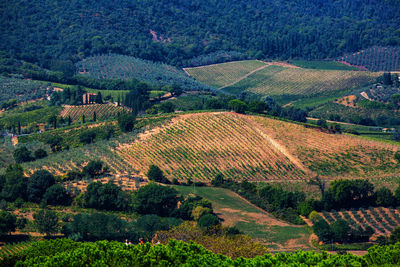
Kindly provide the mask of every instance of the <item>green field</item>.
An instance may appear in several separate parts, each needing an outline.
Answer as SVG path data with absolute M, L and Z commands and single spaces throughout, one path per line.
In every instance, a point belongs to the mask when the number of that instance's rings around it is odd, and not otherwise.
M 246 78 L 228 87 L 223 90 L 234 94 L 238 94 L 244 91 L 260 95 L 311 95 L 360 87 L 375 82 L 377 77 L 381 74 L 376 73 L 353 71 L 323 70 L 316 70 L 296 68 L 290 68 L 279 66 L 269 66 L 250 75 Z
M 98 92 L 100 92 L 103 98 L 103 99 L 108 96 L 109 96 L 112 98 L 112 102 L 117 102 L 118 97 L 120 97 L 121 101 L 125 95 L 129 93 L 129 90 L 104 90 L 92 89 L 86 88 L 85 90 L 90 93 L 93 93 L 98 94 Z
M 311 69 L 333 70 L 343 70 L 358 71 L 359 69 L 345 64 L 334 61 L 315 61 L 295 60 L 291 60 L 289 63 L 302 68 Z
M 272 251 L 276 250 L 283 251 L 290 251 L 296 249 L 310 250 L 311 246 L 308 241 L 310 233 L 304 226 L 295 226 L 279 220 L 268 213 L 261 210 L 228 189 L 209 187 L 174 186 L 181 194 L 186 195 L 194 193 L 211 201 L 215 212 L 219 217 L 225 219 L 224 223 L 228 225 L 235 226 L 243 232 L 255 238 L 266 245 Z
M 260 61 L 256 60 L 248 60 L 244 61 L 237 61 L 225 63 L 217 64 L 185 69 L 190 75 L 194 77 L 201 82 L 218 88 L 234 82 L 238 79 L 255 70 L 266 65 L 266 64 Z

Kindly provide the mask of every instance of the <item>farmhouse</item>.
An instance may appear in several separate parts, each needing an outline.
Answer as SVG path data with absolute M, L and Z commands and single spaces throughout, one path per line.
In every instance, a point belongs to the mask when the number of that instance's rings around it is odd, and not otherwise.
M 95 99 L 97 95 L 98 94 L 92 93 L 85 93 L 87 94 L 83 94 L 82 99 L 82 103 L 85 104 L 91 104 L 95 103 Z

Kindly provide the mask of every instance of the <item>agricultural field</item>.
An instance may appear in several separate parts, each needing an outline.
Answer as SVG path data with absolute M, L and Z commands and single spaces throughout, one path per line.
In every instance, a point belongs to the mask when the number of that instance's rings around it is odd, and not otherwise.
M 304 96 L 335 91 L 360 87 L 375 82 L 377 77 L 382 74 L 376 73 L 357 71 L 325 70 L 317 70 L 297 68 L 290 68 L 281 66 L 271 65 L 260 70 L 254 73 L 242 80 L 230 86 L 224 88 L 224 91 L 235 94 L 243 92 L 249 92 L 260 96 L 271 95 L 300 95 Z
M 384 235 L 390 235 L 394 228 L 400 226 L 400 210 L 391 208 L 376 207 L 367 209 L 360 208 L 359 210 L 346 210 L 326 212 L 326 211 L 319 213 L 321 217 L 329 223 L 331 223 L 339 219 L 347 221 L 351 227 L 361 226 L 365 230 L 368 226 L 372 228 L 375 236 Z
M 116 79 L 129 80 L 133 78 L 155 85 L 167 85 L 176 84 L 187 90 L 191 89 L 195 90 L 202 89 L 210 89 L 207 85 L 202 84 L 187 75 L 185 72 L 167 64 L 155 63 L 151 61 L 143 60 L 135 57 L 113 54 L 109 54 L 107 55 L 99 55 L 86 58 L 76 64 L 76 68 L 81 75 L 87 76 L 98 79 Z
M 249 235 L 265 245 L 271 251 L 291 251 L 299 249 L 308 250 L 312 248 L 309 241 L 310 233 L 306 230 L 304 226 L 297 226 L 277 219 L 270 214 L 253 205 L 235 193 L 227 189 L 211 187 L 197 187 L 195 188 L 187 186 L 173 186 L 183 195 L 195 194 L 211 201 L 214 211 L 224 220 L 223 224 L 229 226 L 234 226 L 244 233 Z
M 350 54 L 346 54 L 338 59 L 338 60 L 354 66 L 360 67 L 366 70 L 375 71 L 400 71 L 400 47 L 381 47 L 376 46 L 354 53 Z
M 117 102 L 118 97 L 120 97 L 121 101 L 125 95 L 129 93 L 129 91 L 127 90 L 106 90 L 90 89 L 86 88 L 85 91 L 89 92 L 87 93 L 92 93 L 97 94 L 100 92 L 104 100 L 105 97 L 110 97 L 112 98 L 112 102 Z
M 0 76 L 0 104 L 7 101 L 11 99 L 16 99 L 20 102 L 23 102 L 34 99 L 43 98 L 46 93 L 46 87 L 40 83 L 30 80 L 19 78 L 11 78 Z
M 186 114 L 173 119 L 170 124 L 147 134 L 132 144 L 121 145 L 117 148 L 118 154 L 130 166 L 144 175 L 152 163 L 161 168 L 169 179 L 175 178 L 181 181 L 185 181 L 190 178 L 194 181 L 210 182 L 217 173 L 221 172 L 225 177 L 237 180 L 264 181 L 299 180 L 307 179 L 312 175 L 318 174 L 329 179 L 335 178 L 339 175 L 343 177 L 361 177 L 380 178 L 392 174 L 398 174 L 398 164 L 394 159 L 394 152 L 398 150 L 398 146 L 365 139 L 353 136 L 326 133 L 318 129 L 307 128 L 302 125 L 271 119 L 259 116 L 248 116 L 226 112 L 208 113 Z
M 343 63 L 332 61 L 315 61 L 295 60 L 290 60 L 289 63 L 302 68 L 309 69 L 331 70 L 342 70 L 357 71 L 361 69 L 354 67 L 353 67 Z
M 194 77 L 199 81 L 210 85 L 219 88 L 227 85 L 236 81 L 242 77 L 258 69 L 266 66 L 266 63 L 256 60 L 248 60 L 244 61 L 237 61 L 225 63 L 217 64 L 210 65 L 184 69 L 188 74 Z
M 25 249 L 30 246 L 31 243 L 29 242 L 20 242 L 22 243 L 12 244 L 7 244 L 0 247 L 0 259 L 3 259 L 4 257 L 12 255 L 21 251 Z
M 74 121 L 81 119 L 83 114 L 87 120 L 93 118 L 94 112 L 96 112 L 97 120 L 103 120 L 112 118 L 116 117 L 118 113 L 123 113 L 128 111 L 126 108 L 109 103 L 110 104 L 102 104 L 80 105 L 75 106 L 71 105 L 65 105 L 63 109 L 60 113 L 60 117 L 66 118 L 70 117 Z

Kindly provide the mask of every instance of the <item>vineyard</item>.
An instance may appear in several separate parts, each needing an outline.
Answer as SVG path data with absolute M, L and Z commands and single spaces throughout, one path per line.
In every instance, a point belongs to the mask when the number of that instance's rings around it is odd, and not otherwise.
M 261 61 L 255 60 L 248 60 L 244 61 L 239 61 L 217 64 L 191 68 L 185 68 L 184 70 L 199 81 L 210 85 L 219 88 L 226 85 L 234 82 L 238 79 L 251 72 L 261 67 L 266 66 L 266 64 Z
M 23 243 L 13 244 L 7 244 L 0 247 L 0 260 L 8 256 L 13 255 L 22 251 L 30 246 L 32 244 L 29 242 L 21 242 Z
M 260 95 L 312 95 L 332 91 L 337 91 L 359 87 L 375 82 L 377 77 L 381 74 L 377 73 L 354 71 L 326 70 L 317 70 L 297 68 L 288 68 L 280 66 L 274 66 L 273 65 L 264 68 L 252 74 L 246 78 L 228 87 L 224 88 L 225 91 L 236 94 L 246 91 Z
M 372 71 L 400 71 L 400 47 L 382 47 L 374 46 L 374 47 L 350 54 L 346 54 L 338 60 L 354 66 L 356 66 Z
M 61 111 L 60 116 L 64 118 L 70 117 L 74 121 L 78 120 L 84 115 L 86 119 L 92 119 L 95 111 L 96 112 L 97 120 L 103 120 L 112 118 L 116 117 L 118 113 L 122 113 L 127 112 L 126 108 L 112 104 L 94 104 L 90 105 L 81 105 L 75 106 L 69 105 L 65 105 L 63 110 Z
M 81 61 L 76 64 L 79 73 L 83 75 L 87 75 L 93 78 L 100 79 L 117 79 L 128 80 L 133 78 L 156 85 L 167 85 L 176 84 L 185 89 L 208 89 L 208 86 L 199 83 L 181 70 L 167 64 L 157 63 L 128 56 L 112 54 L 107 55 L 99 55 L 87 58 Z
M 328 212 L 324 211 L 320 213 L 321 217 L 330 224 L 340 219 L 347 221 L 351 227 L 356 228 L 354 227 L 361 226 L 365 230 L 369 225 L 374 231 L 374 235 L 378 236 L 381 235 L 390 235 L 394 228 L 400 226 L 400 210 L 398 209 L 378 207 L 378 208 L 361 209 L 357 210 L 335 211 Z
M 5 102 L 11 99 L 16 99 L 21 102 L 27 101 L 32 99 L 36 99 L 44 97 L 46 92 L 46 87 L 37 82 L 20 78 L 9 78 L 0 76 L 0 103 Z
M 393 157 L 396 146 L 344 135 L 327 134 L 317 129 L 309 129 L 301 125 L 255 116 L 247 116 L 223 112 L 217 113 L 188 114 L 179 117 L 170 124 L 129 145 L 120 146 L 117 150 L 119 156 L 125 160 L 127 164 L 143 174 L 148 170 L 149 165 L 154 164 L 164 170 L 168 178 L 176 178 L 182 181 L 189 179 L 208 182 L 219 172 L 223 173 L 225 177 L 237 180 L 298 180 L 308 178 L 310 173 L 317 173 L 324 176 L 334 177 L 338 175 L 354 177 L 361 176 L 378 177 L 383 174 L 398 173 L 397 164 Z

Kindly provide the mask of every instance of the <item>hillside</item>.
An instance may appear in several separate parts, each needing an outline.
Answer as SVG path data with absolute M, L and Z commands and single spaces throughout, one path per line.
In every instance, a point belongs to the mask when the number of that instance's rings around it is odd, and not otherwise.
M 173 65 L 183 65 L 192 58 L 220 50 L 244 52 L 258 58 L 293 58 L 314 59 L 335 58 L 341 56 L 346 52 L 353 52 L 376 45 L 399 45 L 399 35 L 398 26 L 400 6 L 397 0 L 378 1 L 344 0 L 314 1 L 310 0 L 278 1 L 222 1 L 208 0 L 199 2 L 193 1 L 132 1 L 128 0 L 94 1 L 56 1 L 43 0 L 31 2 L 19 0 L 3 2 L 0 6 L 0 38 L 5 41 L 0 43 L 0 50 L 5 50 L 16 57 L 54 69 L 58 69 L 57 61 L 61 60 L 77 62 L 83 58 L 97 54 L 114 53 L 129 55 L 149 60 L 166 62 Z
M 102 120 L 106 119 L 115 118 L 118 113 L 123 113 L 129 110 L 121 106 L 117 106 L 114 104 L 110 103 L 108 104 L 102 104 L 80 105 L 65 105 L 59 115 L 65 119 L 69 117 L 74 121 L 81 119 L 84 114 L 86 119 L 92 119 L 94 115 L 94 112 L 96 112 L 97 119 Z
M 172 179 L 185 180 L 189 178 L 196 181 L 210 181 L 219 171 L 227 177 L 238 180 L 247 179 L 253 181 L 257 180 L 308 179 L 312 173 L 334 178 L 338 175 L 350 177 L 360 176 L 377 177 L 391 173 L 397 173 L 397 164 L 394 160 L 394 151 L 398 150 L 397 146 L 386 144 L 346 135 L 328 134 L 317 129 L 312 129 L 296 124 L 255 116 L 248 116 L 224 112 L 217 113 L 205 113 L 184 115 L 174 119 L 172 123 L 164 127 L 148 133 L 134 143 L 120 146 L 117 150 L 119 155 L 133 168 L 145 174 L 149 165 L 153 164 L 157 165 L 166 172 L 168 178 Z
M 99 55 L 86 58 L 76 64 L 77 71 L 82 75 L 97 79 L 112 79 L 129 80 L 133 78 L 155 85 L 167 85 L 176 84 L 187 90 L 192 89 L 208 89 L 207 85 L 200 84 L 190 77 L 185 72 L 167 64 L 155 63 L 150 61 L 132 57 L 114 54 L 109 54 L 107 55 Z
M 309 69 L 299 68 L 288 64 L 266 63 L 263 67 L 263 63 L 258 61 L 240 61 L 240 62 L 220 64 L 186 69 L 187 72 L 201 82 L 219 86 L 219 88 L 229 93 L 238 94 L 242 92 L 250 92 L 259 95 L 301 95 L 305 96 L 358 87 L 375 82 L 377 77 L 381 74 L 368 72 L 335 70 Z M 258 62 L 256 66 L 254 62 Z

